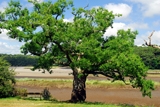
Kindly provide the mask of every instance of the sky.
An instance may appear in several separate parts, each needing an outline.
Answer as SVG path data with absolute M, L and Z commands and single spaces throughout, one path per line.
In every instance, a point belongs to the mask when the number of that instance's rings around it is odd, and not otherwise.
M 137 30 L 138 32 L 138 34 L 135 40 L 135 45 L 141 46 L 141 45 L 145 43 L 144 40 L 148 40 L 148 36 L 150 35 L 153 30 L 155 30 L 155 31 L 152 37 L 152 43 L 155 44 L 160 45 L 160 7 L 159 9 L 160 4 L 160 0 L 73 0 L 75 8 L 76 7 L 83 7 L 87 6 L 88 3 L 90 5 L 86 8 L 89 9 L 90 9 L 94 7 L 103 7 L 111 11 L 115 14 L 120 13 L 118 14 L 122 14 L 122 17 L 116 17 L 113 24 L 113 28 L 108 28 L 105 33 L 104 36 L 116 35 L 117 31 L 117 30 L 122 29 L 126 29 L 124 30 L 130 29 L 134 31 Z M 0 35 L 0 53 L 7 54 L 20 54 L 20 47 L 25 43 L 19 42 L 17 40 L 9 38 L 7 35 L 7 31 L 6 30 L 2 30 L 2 32 Z M 8 3 L 11 0 L 0 0 L 0 11 L 2 11 L 3 12 L 5 7 L 7 7 Z M 27 0 L 19 0 L 24 7 L 32 8 L 33 6 L 31 3 L 27 2 Z M 72 21 L 73 17 L 70 13 L 66 13 L 65 21 Z M 40 2 L 44 2 L 48 0 L 46 0 L 37 0 Z M 57 0 L 50 0 L 54 2 Z

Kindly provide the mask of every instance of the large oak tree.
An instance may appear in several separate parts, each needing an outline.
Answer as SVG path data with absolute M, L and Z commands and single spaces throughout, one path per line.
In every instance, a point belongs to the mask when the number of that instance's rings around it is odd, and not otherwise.
M 58 0 L 54 3 L 50 1 L 46 2 L 39 3 L 35 0 L 29 0 L 33 5 L 33 9 L 25 8 L 18 2 L 11 0 L 7 8 L 5 8 L 5 11 L 0 13 L 0 29 L 8 29 L 8 36 L 16 39 L 20 41 L 25 43 L 21 49 L 23 54 L 31 53 L 31 54 L 39 56 L 39 60 L 37 64 L 34 68 L 37 69 L 45 69 L 51 73 L 52 71 L 50 69 L 54 63 L 59 63 L 63 58 L 73 71 L 73 89 L 71 95 L 71 101 L 75 102 L 80 101 L 85 101 L 86 97 L 86 87 L 85 85 L 86 79 L 89 74 L 98 75 L 103 75 L 114 80 L 121 80 L 125 82 L 125 77 L 129 77 L 129 82 L 130 80 L 132 86 L 140 89 L 143 95 L 151 96 L 151 91 L 154 87 L 153 82 L 145 79 L 147 69 L 142 62 L 140 57 L 134 54 L 134 40 L 137 34 L 137 31 L 126 30 L 128 31 L 120 30 L 118 31 L 117 35 L 104 38 L 104 33 L 106 32 L 107 28 L 112 27 L 113 21 L 115 17 L 120 15 L 115 15 L 111 12 L 101 7 L 89 9 L 85 8 L 75 8 L 72 1 L 62 0 Z M 71 13 L 73 16 L 73 22 L 68 22 L 64 21 L 67 9 L 70 9 Z

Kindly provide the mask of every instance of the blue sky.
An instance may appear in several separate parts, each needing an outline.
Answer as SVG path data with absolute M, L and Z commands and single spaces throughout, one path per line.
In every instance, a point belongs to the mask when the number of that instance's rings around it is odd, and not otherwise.
M 89 5 L 88 9 L 90 9 L 94 7 L 103 7 L 109 10 L 109 11 L 113 11 L 113 13 L 119 13 L 123 15 L 122 17 L 118 18 L 115 19 L 113 26 L 113 28 L 108 28 L 106 31 L 105 36 L 116 35 L 117 30 L 122 29 L 128 29 L 137 30 L 139 33 L 136 38 L 135 43 L 135 45 L 142 45 L 144 42 L 144 38 L 146 41 L 148 37 L 153 30 L 155 30 L 155 31 L 152 38 L 152 43 L 160 45 L 160 7 L 159 9 L 160 4 L 160 0 L 73 0 L 76 7 L 85 7 L 88 3 Z M 7 31 L 5 30 L 4 29 L 2 34 L 0 34 L 0 53 L 11 54 L 19 54 L 20 52 L 20 47 L 21 47 L 23 43 L 19 43 L 18 41 L 8 38 L 7 34 L 6 36 Z M 0 0 L 0 11 L 4 11 L 4 9 L 7 5 L 7 2 L 11 1 L 9 0 Z M 20 0 L 23 6 L 27 7 L 32 8 L 32 5 L 25 0 Z M 72 18 L 71 14 L 68 13 L 67 12 L 65 21 L 72 21 L 73 16 Z M 48 1 L 46 0 L 39 0 L 39 2 Z M 57 0 L 52 0 L 53 2 Z

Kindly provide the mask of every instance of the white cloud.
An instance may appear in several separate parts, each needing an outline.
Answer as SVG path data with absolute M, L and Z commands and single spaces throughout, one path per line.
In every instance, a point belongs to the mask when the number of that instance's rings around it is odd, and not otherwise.
M 146 43 L 143 41 L 147 39 L 147 35 L 137 35 L 136 39 L 135 40 L 135 45 L 139 46 L 143 46 L 141 45 Z
M 120 23 L 122 22 L 118 23 L 113 23 L 113 28 L 109 27 L 106 31 L 104 35 L 104 37 L 113 35 L 117 35 L 117 31 L 121 29 L 127 30 L 128 29 L 134 30 L 135 29 L 131 26 L 129 26 L 124 23 Z
M 149 17 L 151 17 L 155 15 L 160 15 L 160 11 L 159 8 L 160 4 L 160 0 L 129 0 L 136 3 L 140 3 L 141 4 L 140 8 L 144 16 Z
M 42 0 L 36 0 L 41 3 L 42 2 L 44 1 Z
M 117 31 L 121 29 L 127 30 L 130 29 L 133 31 L 137 30 L 138 29 L 147 29 L 148 27 L 149 26 L 145 23 L 140 23 L 141 26 L 139 26 L 139 23 L 131 23 L 127 25 L 127 24 L 119 22 L 120 23 L 113 23 L 113 28 L 109 27 L 106 31 L 104 35 L 104 37 L 114 35 L 116 36 L 117 35 Z M 150 32 L 146 34 L 148 35 L 147 36 L 141 35 L 137 35 L 136 39 L 135 40 L 135 45 L 142 46 L 140 45 L 144 44 L 144 39 L 147 39 Z M 155 39 L 153 39 L 153 44 L 154 42 L 157 43 L 158 41 L 159 40 L 160 40 L 160 30 L 158 34 L 156 31 L 154 35 L 156 35 L 154 37 Z M 157 37 L 159 33 L 159 39 L 157 38 Z M 158 40 L 156 41 L 154 40 Z
M 7 40 L 10 38 L 7 36 L 7 30 L 3 29 L 1 31 L 2 33 L 0 35 L 0 39 Z
M 153 26 L 160 26 L 160 20 L 155 21 L 153 22 Z
M 71 21 L 67 19 L 63 19 L 64 22 L 71 22 Z
M 128 17 L 132 10 L 132 7 L 131 7 L 127 4 L 122 3 L 118 4 L 110 3 L 106 5 L 105 4 L 105 8 L 109 10 L 109 11 L 113 11 L 114 14 L 122 14 L 122 16 L 117 19 L 123 19 Z
M 35 1 L 40 3 L 44 1 L 45 0 L 28 0 L 31 1 Z
M 7 36 L 7 30 L 5 30 L 3 29 L 1 34 L 0 35 L 0 53 L 7 54 L 20 54 L 20 47 L 21 47 L 23 43 L 18 42 L 16 39 L 12 39 Z
M 24 8 L 28 8 L 28 9 L 33 7 L 34 5 L 31 3 L 27 3 L 23 5 Z
M 5 0 L 4 3 L 3 1 L 0 5 L 0 11 L 2 11 L 2 13 L 5 9 L 6 6 L 7 8 L 8 4 Z
M 159 31 L 155 31 L 152 37 L 152 44 L 155 44 L 160 45 L 160 29 Z
M 16 45 L 10 45 L 6 43 L 2 42 L 0 42 L 0 53 L 7 54 L 20 54 L 20 46 Z
M 142 22 L 138 23 L 139 22 L 135 23 L 132 23 L 127 26 L 129 26 L 135 29 L 148 29 L 149 27 L 147 23 L 140 23 Z
M 9 38 L 7 35 L 7 33 L 8 31 L 4 29 L 3 29 L 1 30 L 0 30 L 2 33 L 0 35 L 0 39 L 7 40 L 12 40 L 12 41 L 16 39 Z
M 64 22 L 73 22 L 73 17 L 68 19 L 63 19 Z

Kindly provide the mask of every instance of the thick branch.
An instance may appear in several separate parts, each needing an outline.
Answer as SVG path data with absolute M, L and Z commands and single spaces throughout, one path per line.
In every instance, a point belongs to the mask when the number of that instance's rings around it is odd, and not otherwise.
M 90 72 L 91 71 L 87 72 L 88 74 L 99 75 L 99 74 L 110 78 L 114 78 L 114 76 L 110 75 L 100 71 L 94 71 Z
M 145 39 L 144 42 L 145 40 L 145 45 L 148 46 L 155 48 L 156 48 L 160 49 L 160 46 L 156 45 L 151 43 L 151 37 L 154 35 L 152 34 L 156 31 L 153 31 L 148 38 L 149 40 L 149 41 L 148 43 Z
M 55 19 L 57 20 L 58 18 L 62 13 L 59 13 L 57 14 Z M 63 6 L 61 10 L 63 12 L 65 8 L 65 6 Z
M 146 40 L 144 40 L 146 45 L 148 46 L 152 46 L 151 42 L 151 38 L 154 32 L 155 31 L 153 31 L 148 38 L 149 40 L 148 44 Z
M 31 54 L 35 55 L 40 56 L 48 52 L 48 46 L 47 48 L 48 44 L 41 44 L 38 42 L 35 43 L 41 46 L 43 46 L 42 49 L 45 49 L 38 52 L 32 49 L 32 48 L 31 46 L 28 50 Z M 31 41 L 30 45 L 32 43 Z
M 33 51 L 29 51 L 32 55 L 40 56 L 42 55 Z
M 62 46 L 60 45 L 61 44 L 56 41 L 53 41 L 59 48 L 66 56 L 70 63 L 72 62 L 72 61 L 69 55 L 68 51 L 63 50 Z
M 48 51 L 48 48 L 44 47 L 45 49 L 45 50 L 39 53 L 31 50 L 29 50 L 30 53 L 37 56 L 40 56 L 44 54 Z
M 123 75 L 120 71 L 116 70 L 112 70 L 114 71 L 108 71 L 110 72 L 106 73 L 102 71 L 87 71 L 88 74 L 99 75 L 99 74 L 113 79 L 113 81 L 118 80 L 122 80 L 125 84 L 125 80 Z
M 89 8 L 89 4 L 88 4 L 84 7 L 85 10 L 88 6 Z

